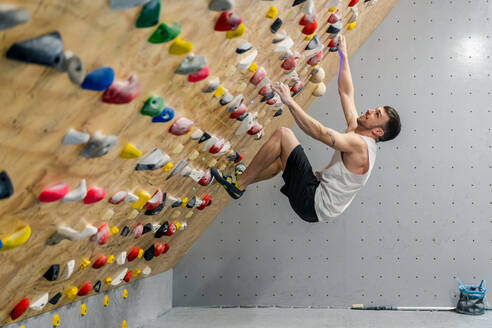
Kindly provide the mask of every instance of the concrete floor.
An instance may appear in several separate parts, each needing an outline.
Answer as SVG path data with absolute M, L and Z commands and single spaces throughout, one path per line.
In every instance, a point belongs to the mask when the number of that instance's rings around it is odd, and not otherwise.
M 492 313 L 489 312 L 481 316 L 474 316 L 462 315 L 452 312 L 431 312 L 361 311 L 341 309 L 310 309 L 288 308 L 213 308 L 191 307 L 176 307 L 165 315 L 140 327 L 145 328 L 178 327 L 183 328 L 206 328 L 210 327 L 219 328 L 223 327 L 232 328 L 287 328 L 291 327 L 300 328 L 341 327 L 354 328 L 408 328 L 412 327 L 425 328 L 492 328 Z

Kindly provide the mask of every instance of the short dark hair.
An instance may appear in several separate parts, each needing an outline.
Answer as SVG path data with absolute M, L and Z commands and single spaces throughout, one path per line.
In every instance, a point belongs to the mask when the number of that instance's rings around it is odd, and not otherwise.
M 389 106 L 384 106 L 386 113 L 389 117 L 389 120 L 382 128 L 384 132 L 383 136 L 379 137 L 377 141 L 388 141 L 393 139 L 399 134 L 401 129 L 401 125 L 400 118 L 398 113 L 393 107 Z

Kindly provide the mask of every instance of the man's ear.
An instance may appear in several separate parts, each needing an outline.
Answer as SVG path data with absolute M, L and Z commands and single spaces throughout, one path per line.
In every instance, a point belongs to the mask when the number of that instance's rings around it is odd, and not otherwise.
M 371 132 L 377 137 L 378 137 L 378 138 L 383 136 L 384 134 L 384 130 L 380 127 L 375 127 L 377 128 L 373 128 Z

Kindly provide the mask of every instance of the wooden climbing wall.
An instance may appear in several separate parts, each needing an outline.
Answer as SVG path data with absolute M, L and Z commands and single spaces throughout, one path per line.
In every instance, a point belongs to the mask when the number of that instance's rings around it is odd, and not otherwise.
M 296 68 L 306 88 L 294 98 L 304 108 L 308 108 L 315 98 L 311 95 L 314 85 L 308 82 L 311 69 L 302 54 L 307 43 L 298 22 L 301 17 L 300 6 L 291 7 L 292 1 L 236 1 L 234 11 L 240 15 L 246 28 L 245 34 L 240 38 L 226 39 L 225 32 L 214 32 L 214 25 L 220 13 L 208 10 L 206 0 L 163 1 L 161 22 L 179 22 L 183 26 L 180 37 L 194 44 L 193 54 L 206 55 L 211 73 L 209 78 L 199 83 L 188 83 L 185 76 L 173 73 L 186 56 L 172 56 L 167 53 L 170 43 L 152 44 L 146 41 L 155 28 L 137 29 L 134 24 L 141 8 L 119 11 L 112 11 L 106 1 L 28 0 L 21 1 L 7 0 L 3 1 L 32 11 L 32 19 L 25 24 L 0 32 L 0 44 L 3 55 L 13 43 L 55 31 L 62 35 L 65 50 L 70 50 L 82 59 L 88 72 L 100 66 L 111 66 L 116 73 L 116 79 L 125 79 L 131 74 L 137 74 L 142 86 L 140 96 L 129 104 L 113 105 L 101 102 L 101 92 L 84 90 L 69 81 L 68 77 L 54 69 L 0 58 L 0 106 L 2 110 L 0 136 L 0 170 L 7 170 L 16 191 L 9 199 L 0 200 L 0 237 L 11 233 L 22 224 L 28 224 L 33 232 L 28 242 L 18 248 L 0 253 L 0 324 L 11 323 L 10 312 L 22 298 L 28 297 L 32 302 L 48 291 L 50 298 L 72 286 L 80 287 L 86 282 L 103 281 L 101 291 L 112 288 L 103 283 L 107 276 L 113 277 L 125 267 L 135 271 L 149 265 L 152 275 L 172 268 L 231 199 L 218 185 L 200 186 L 191 179 L 177 176 L 165 181 L 167 174 L 161 170 L 136 172 L 134 168 L 139 159 L 123 159 L 119 157 L 122 148 L 128 141 L 147 154 L 157 147 L 171 156 L 171 162 L 176 163 L 203 147 L 187 135 L 178 137 L 167 132 L 171 123 L 151 123 L 151 118 L 139 114 L 143 103 L 151 95 L 163 96 L 167 105 L 176 110 L 176 116 L 186 116 L 194 121 L 194 126 L 217 136 L 224 136 L 248 163 L 261 145 L 277 127 L 294 125 L 286 108 L 283 115 L 274 118 L 272 109 L 260 100 L 257 88 L 248 82 L 253 73 L 247 70 L 234 70 L 240 58 L 234 50 L 247 39 L 259 51 L 255 63 L 264 67 L 271 81 L 286 81 L 287 76 L 280 67 L 279 54 L 273 52 L 271 25 L 273 20 L 264 17 L 269 8 L 275 4 L 284 23 L 282 27 L 295 42 L 294 47 L 301 55 Z M 83 259 L 95 260 L 100 254 L 117 256 L 121 251 L 128 251 L 135 245 L 145 250 L 157 241 L 151 232 L 137 239 L 116 234 L 103 246 L 86 238 L 77 242 L 65 240 L 54 246 L 47 246 L 46 242 L 62 222 L 80 231 L 84 226 L 84 219 L 97 227 L 104 223 L 121 229 L 126 225 L 132 227 L 137 223 L 187 222 L 187 228 L 161 240 L 170 244 L 170 251 L 148 262 L 142 258 L 120 265 L 115 262 L 96 270 L 90 266 L 83 270 L 79 267 Z M 176 197 L 201 197 L 209 192 L 214 198 L 213 204 L 202 211 L 194 209 L 165 207 L 158 216 L 146 216 L 141 213 L 134 219 L 128 219 L 133 209 L 129 204 L 111 205 L 107 199 L 118 190 L 135 191 L 138 187 L 152 194 L 157 187 Z M 214 77 L 220 77 L 222 85 L 234 95 L 243 93 L 250 113 L 257 112 L 265 133 L 263 139 L 255 140 L 253 136 L 233 134 L 240 122 L 228 118 L 228 114 L 212 94 L 200 91 Z M 345 31 L 352 14 L 345 0 L 339 7 L 343 12 L 344 29 L 350 54 L 355 52 L 395 4 L 398 0 L 379 0 L 373 7 L 361 0 L 358 5 L 359 16 L 355 30 Z M 44 187 L 63 181 L 73 188 L 86 178 L 88 187 L 95 185 L 106 188 L 107 198 L 95 204 L 53 202 L 40 204 L 38 197 Z M 106 156 L 88 159 L 79 155 L 83 146 L 62 145 L 63 136 L 71 128 L 92 133 L 97 131 L 118 136 L 118 143 Z M 328 41 L 327 0 L 316 3 L 319 39 L 326 45 Z M 202 151 L 197 159 L 189 161 L 190 167 L 205 170 L 214 158 L 218 160 L 217 166 L 234 167 L 224 156 L 218 158 Z M 326 52 L 322 64 L 326 72 L 325 84 L 329 82 L 338 71 L 338 54 Z M 56 305 L 47 304 L 41 311 L 27 310 L 19 320 L 56 308 L 82 298 L 68 299 L 64 295 Z M 52 264 L 60 264 L 62 272 L 56 281 L 48 281 L 42 276 Z M 74 273 L 67 281 L 63 277 L 64 264 L 72 259 L 76 261 Z M 103 216 L 110 207 L 115 213 L 113 217 L 103 222 Z M 185 145 L 180 153 L 172 153 L 178 143 Z M 334 110 L 339 107 L 338 99 L 333 99 Z M 142 274 L 131 279 L 144 278 Z

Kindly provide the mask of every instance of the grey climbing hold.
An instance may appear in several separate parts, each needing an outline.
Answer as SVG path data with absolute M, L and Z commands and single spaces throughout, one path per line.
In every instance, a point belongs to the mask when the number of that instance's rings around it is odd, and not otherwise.
M 203 135 L 203 131 L 201 129 L 197 128 L 191 135 L 191 139 L 193 140 L 197 140 Z
M 174 168 L 171 172 L 166 178 L 167 181 L 169 179 L 178 173 L 185 167 L 189 164 L 188 163 L 186 160 L 181 160 Z
M 63 140 L 63 144 L 67 145 L 71 145 L 82 144 L 89 142 L 90 136 L 88 133 L 75 130 L 76 129 L 69 129 L 65 135 Z
M 246 42 L 242 44 L 236 49 L 236 53 L 241 54 L 246 52 L 253 48 L 253 45 L 251 43 L 247 42 Z
M 125 237 L 128 236 L 129 232 L 130 234 L 130 230 L 129 226 L 125 226 L 122 230 L 121 232 L 121 236 Z
M 220 99 L 219 103 L 223 106 L 226 105 L 231 102 L 234 98 L 233 94 L 227 93 Z
M 319 46 L 320 41 L 317 35 L 315 35 L 309 42 L 305 48 L 305 50 L 310 50 L 314 49 Z
M 197 201 L 197 200 L 196 196 L 194 196 L 187 202 L 186 207 L 188 208 L 192 208 L 196 205 Z
M 114 10 L 125 10 L 129 9 L 133 7 L 144 5 L 149 2 L 151 1 L 149 0 L 110 0 L 110 8 Z
M 14 44 L 10 47 L 7 53 L 7 58 L 24 62 L 46 66 L 55 67 L 59 65 L 63 59 L 63 42 L 59 32 L 51 32 L 53 33 L 46 34 Z
M 152 151 L 152 152 L 137 163 L 135 170 L 153 170 L 158 169 L 162 167 L 167 164 L 170 160 L 169 156 L 161 151 L 161 150 L 157 148 Z
M 207 93 L 213 92 L 218 89 L 218 88 L 220 85 L 220 79 L 217 77 L 213 79 L 207 84 L 207 86 L 202 89 L 202 92 Z
M 77 85 L 81 85 L 86 75 L 85 68 L 82 61 L 77 55 L 74 55 L 68 59 L 67 60 L 67 71 L 69 78 L 71 82 Z
M 107 154 L 111 148 L 112 148 L 116 145 L 118 141 L 118 137 L 113 135 L 104 136 L 101 132 L 96 132 L 89 140 L 84 148 L 81 153 L 81 155 L 87 158 L 95 158 L 103 156 Z
M 0 200 L 3 199 L 9 198 L 14 192 L 13 185 L 6 171 L 2 171 L 1 173 L 0 171 Z
M 180 199 L 177 199 L 173 204 L 172 202 L 171 207 L 174 208 L 181 206 L 181 204 L 184 202 Z
M 26 23 L 31 18 L 31 14 L 29 10 L 24 9 L 15 7 L 10 5 L 0 4 L 0 30 L 8 29 L 13 27 L 19 25 Z
M 230 104 L 226 107 L 227 112 L 232 113 L 236 111 L 243 102 L 244 101 L 244 97 L 241 93 L 240 95 L 236 96 Z
M 211 0 L 209 4 L 208 9 L 212 11 L 224 12 L 233 9 L 234 5 L 234 0 Z
M 176 70 L 175 72 L 176 74 L 187 75 L 195 73 L 199 71 L 204 68 L 207 64 L 207 60 L 205 56 L 201 55 L 196 56 L 192 54 L 191 54 L 187 56 Z

